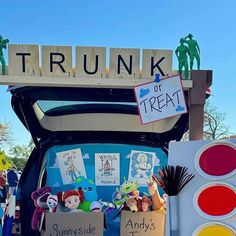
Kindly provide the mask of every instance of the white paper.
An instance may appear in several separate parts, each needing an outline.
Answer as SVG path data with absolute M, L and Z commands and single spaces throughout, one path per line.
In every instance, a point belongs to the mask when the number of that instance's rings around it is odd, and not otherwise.
M 135 151 L 133 150 L 132 149 L 131 153 L 129 171 L 129 176 L 128 180 L 131 181 L 138 181 L 139 186 L 147 186 L 147 183 L 152 175 L 153 175 L 154 165 L 154 160 L 156 156 L 156 153 L 152 152 Z
M 161 80 L 160 82 L 156 82 L 148 83 L 135 87 L 135 92 L 139 113 L 141 118 L 142 124 L 144 124 L 162 119 L 173 116 L 185 113 L 187 112 L 186 104 L 181 82 L 179 76 L 176 76 Z
M 95 153 L 95 181 L 97 186 L 109 186 L 114 185 L 116 186 L 120 185 L 120 154 L 118 153 Z
M 56 157 L 57 155 L 56 161 L 60 170 L 63 183 L 63 184 L 67 184 L 75 182 L 78 177 L 81 176 L 85 176 L 83 177 L 87 178 L 85 169 L 84 162 L 82 156 L 81 149 L 79 148 L 80 149 L 75 149 L 56 153 Z

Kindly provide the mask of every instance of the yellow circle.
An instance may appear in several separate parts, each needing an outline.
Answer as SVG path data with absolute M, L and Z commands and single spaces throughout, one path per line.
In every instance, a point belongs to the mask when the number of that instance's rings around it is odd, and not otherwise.
M 197 234 L 197 236 L 235 236 L 234 232 L 232 232 L 232 230 L 222 225 L 210 225 L 212 226 L 208 226 L 203 229 L 200 230 Z

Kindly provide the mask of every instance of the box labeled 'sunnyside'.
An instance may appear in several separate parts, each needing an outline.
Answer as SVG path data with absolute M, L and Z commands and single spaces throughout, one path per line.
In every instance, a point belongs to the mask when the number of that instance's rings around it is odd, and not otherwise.
M 46 216 L 46 236 L 68 235 L 81 236 L 81 235 L 86 236 L 90 236 L 94 235 L 99 236 L 103 236 L 104 224 L 104 213 L 100 212 L 96 212 L 98 213 L 47 213 Z

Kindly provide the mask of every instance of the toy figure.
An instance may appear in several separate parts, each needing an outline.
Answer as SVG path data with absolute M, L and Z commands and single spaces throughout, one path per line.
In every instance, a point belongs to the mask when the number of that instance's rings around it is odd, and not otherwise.
M 90 206 L 93 201 L 98 201 L 98 197 L 95 183 L 91 179 L 87 179 L 83 176 L 79 176 L 76 181 L 76 185 L 75 185 L 77 189 L 81 189 L 83 191 L 84 195 L 84 199 L 83 203 L 80 204 L 79 208 L 86 212 L 90 212 Z
M 7 49 L 6 48 L 7 43 L 9 43 L 9 40 L 7 39 L 3 39 L 1 35 L 0 36 L 0 61 L 2 65 L 2 75 L 5 75 L 5 60 L 3 54 L 3 49 Z
M 122 192 L 117 189 L 113 194 L 112 198 L 112 202 L 118 207 L 124 204 L 124 203 L 128 198 L 127 194 L 126 194 Z
M 103 207 L 101 202 L 99 201 L 95 201 L 91 203 L 90 207 L 90 211 L 93 212 L 101 212 L 102 211 L 102 207 Z
M 124 182 L 120 187 L 120 191 L 123 193 L 128 194 L 134 191 L 137 191 L 138 189 L 138 182 L 136 181 L 137 182 L 130 181 L 126 181 L 124 177 Z
M 35 230 L 39 229 L 41 218 L 45 211 L 48 210 L 47 199 L 50 194 L 51 196 L 51 188 L 49 187 L 44 187 L 42 188 L 37 190 L 33 192 L 32 191 L 31 197 L 34 202 L 35 208 L 31 222 L 31 226 L 33 230 Z
M 47 199 L 47 203 L 49 210 L 50 214 L 51 213 L 57 212 L 56 211 L 58 204 L 58 197 L 59 196 L 50 194 Z
M 143 212 L 146 212 L 150 210 L 150 208 L 148 208 L 152 205 L 152 201 L 146 196 L 143 196 L 142 200 L 141 201 L 141 205 L 142 203 L 141 207 Z
M 200 67 L 200 49 L 196 40 L 193 40 L 193 35 L 191 34 L 187 34 L 189 35 L 184 38 L 184 42 L 188 45 L 189 50 L 190 66 L 190 70 L 194 69 L 193 68 L 193 64 L 194 58 L 195 58 L 197 62 L 197 67 L 199 71 Z
M 148 161 L 147 155 L 143 153 L 140 153 L 137 157 L 137 164 L 135 164 L 135 166 L 137 173 L 135 176 L 135 178 L 148 178 L 147 173 L 147 171 L 151 170 L 152 166 L 151 165 Z
M 188 80 L 188 61 L 189 49 L 188 47 L 184 45 L 185 39 L 181 38 L 180 41 L 180 47 L 179 45 L 175 51 L 175 53 L 178 59 L 179 65 L 178 64 L 179 68 L 179 73 L 182 79 L 182 70 L 184 66 L 185 74 L 185 79 Z
M 63 192 L 62 196 L 62 200 L 65 204 L 65 208 L 66 206 L 70 211 L 71 212 L 82 212 L 84 211 L 80 209 L 76 209 L 79 207 L 80 203 L 84 201 L 84 196 L 83 191 L 79 190 L 69 190 L 65 192 Z
M 137 212 L 141 210 L 141 204 L 140 199 L 134 198 L 130 198 L 126 200 L 125 204 L 124 209 L 128 208 L 131 212 Z
M 114 203 L 109 202 L 105 202 L 101 200 L 98 201 L 101 203 L 102 207 L 105 207 L 104 212 L 105 214 L 110 212 L 120 207 L 122 205 L 117 205 Z
M 157 185 L 157 182 L 152 180 L 154 179 L 151 177 L 149 182 L 148 185 L 148 189 L 150 196 L 151 194 L 152 202 L 152 209 L 154 210 L 158 210 L 162 208 L 163 206 L 164 208 L 164 200 L 160 197 Z

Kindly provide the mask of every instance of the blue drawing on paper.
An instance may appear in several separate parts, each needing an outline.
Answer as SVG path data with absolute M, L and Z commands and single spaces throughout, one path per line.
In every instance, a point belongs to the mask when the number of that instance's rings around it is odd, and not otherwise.
M 139 97 L 142 98 L 151 92 L 150 91 L 149 89 L 140 89 L 140 92 Z
M 146 179 L 148 180 L 151 175 L 153 174 L 154 162 L 153 155 L 150 153 L 136 152 L 134 153 L 133 153 L 131 161 L 131 178 Z
M 184 111 L 185 108 L 180 105 L 178 105 L 176 109 L 176 111 L 180 111 L 178 112 Z

